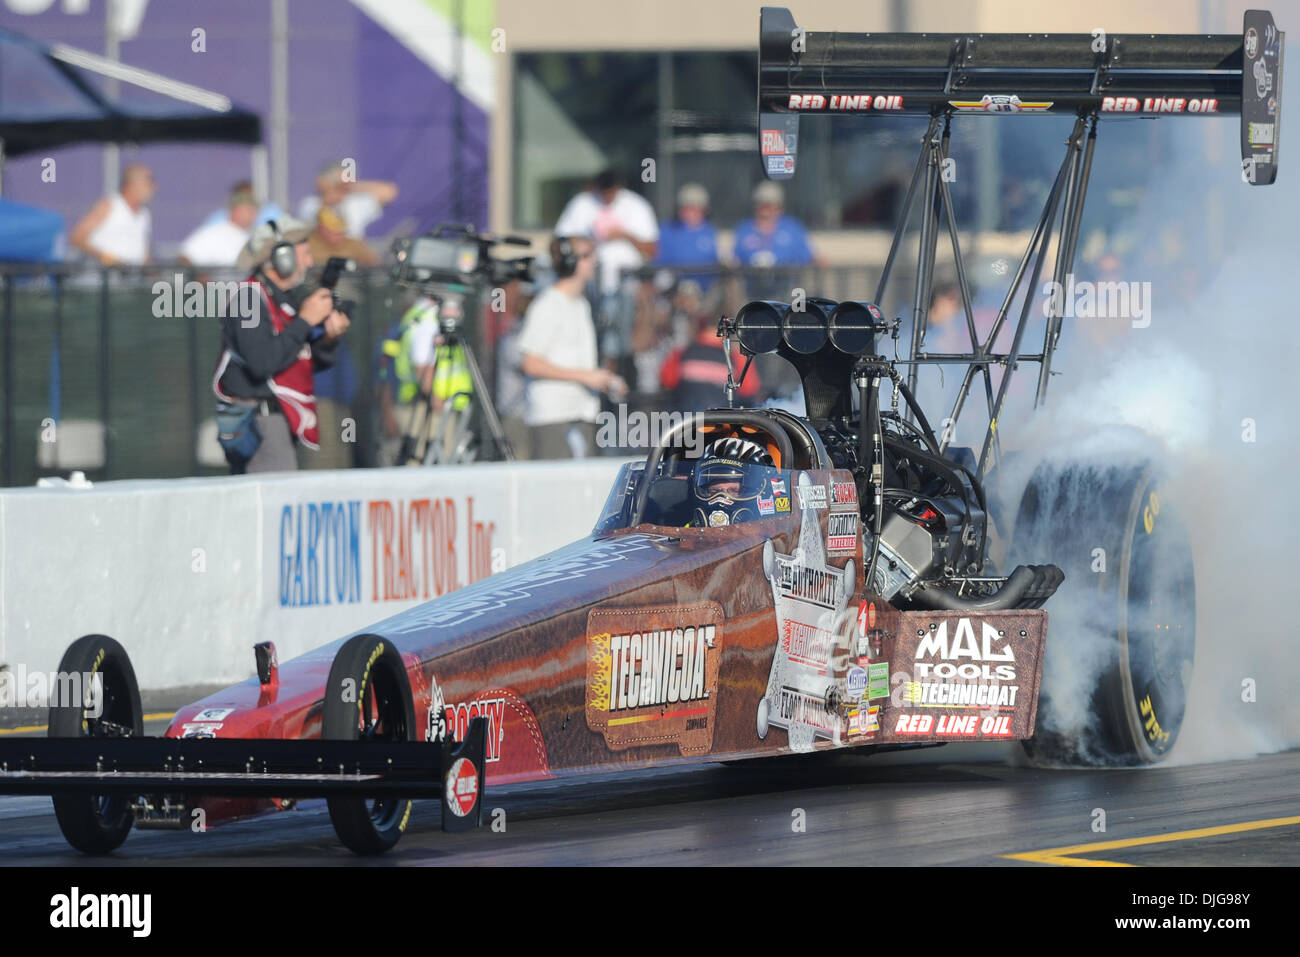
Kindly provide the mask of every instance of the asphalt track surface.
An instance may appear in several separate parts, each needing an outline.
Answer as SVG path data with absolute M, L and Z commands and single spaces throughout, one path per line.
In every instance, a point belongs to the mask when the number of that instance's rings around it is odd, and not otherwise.
M 338 845 L 323 801 L 305 802 L 293 811 L 213 827 L 206 832 L 133 831 L 123 847 L 106 859 L 81 856 L 65 845 L 46 797 L 0 798 L 0 866 L 59 865 L 311 865 L 784 865 L 1021 866 L 1140 865 L 1300 866 L 1300 750 L 1211 764 L 1110 771 L 1052 770 L 1020 766 L 1006 746 L 951 745 L 923 751 L 867 756 L 843 754 L 591 776 L 488 789 L 485 822 L 501 824 L 458 836 L 441 833 L 436 802 L 418 801 L 406 834 L 395 850 L 380 858 L 360 859 Z M 147 721 L 146 734 L 162 733 L 165 717 Z M 1105 832 L 1093 831 L 1097 808 L 1105 811 Z

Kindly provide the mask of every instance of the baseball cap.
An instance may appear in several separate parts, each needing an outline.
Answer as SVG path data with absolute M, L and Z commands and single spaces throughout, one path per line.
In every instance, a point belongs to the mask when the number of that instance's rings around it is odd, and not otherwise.
M 689 206 L 707 208 L 709 204 L 709 196 L 705 187 L 697 183 L 686 183 L 679 189 L 676 200 L 678 207 Z
M 236 262 L 236 268 L 240 270 L 250 272 L 264 264 L 269 258 L 273 247 L 280 241 L 296 244 L 307 241 L 311 229 L 299 220 L 289 216 L 285 216 L 278 220 L 261 224 L 254 228 L 248 242 L 240 252 Z
M 757 185 L 753 192 L 753 204 L 758 205 L 768 204 L 783 205 L 784 199 L 784 193 L 782 187 L 777 183 L 765 179 Z

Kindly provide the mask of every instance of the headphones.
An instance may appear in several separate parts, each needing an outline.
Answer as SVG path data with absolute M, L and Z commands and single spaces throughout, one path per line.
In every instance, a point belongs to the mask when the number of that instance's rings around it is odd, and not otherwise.
M 554 238 L 551 247 L 551 255 L 553 268 L 557 279 L 567 278 L 575 274 L 580 260 L 572 239 L 566 236 Z
M 277 241 L 271 250 L 268 265 L 282 278 L 286 278 L 293 274 L 297 268 L 297 258 L 294 245 L 283 238 L 278 223 L 274 220 L 269 220 L 268 224 L 272 229 L 274 237 Z

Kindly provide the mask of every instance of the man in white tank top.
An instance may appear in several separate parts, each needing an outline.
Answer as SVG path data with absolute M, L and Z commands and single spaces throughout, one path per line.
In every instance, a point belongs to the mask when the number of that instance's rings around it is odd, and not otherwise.
M 151 219 L 147 205 L 154 195 L 156 187 L 151 169 L 143 164 L 131 164 L 124 169 L 119 193 L 100 199 L 78 223 L 70 235 L 71 244 L 104 265 L 143 265 L 149 262 Z

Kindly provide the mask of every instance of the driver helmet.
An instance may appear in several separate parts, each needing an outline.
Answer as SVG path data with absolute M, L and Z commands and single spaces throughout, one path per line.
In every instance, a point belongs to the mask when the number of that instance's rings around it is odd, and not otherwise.
M 691 526 L 712 527 L 736 524 L 761 518 L 757 498 L 769 490 L 769 479 L 776 474 L 772 456 L 755 442 L 746 439 L 731 437 L 711 442 L 695 467 L 692 479 L 691 495 L 693 508 Z

